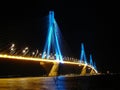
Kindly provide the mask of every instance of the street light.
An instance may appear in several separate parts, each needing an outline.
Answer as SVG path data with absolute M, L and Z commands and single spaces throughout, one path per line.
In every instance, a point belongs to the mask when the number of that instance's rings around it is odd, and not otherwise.
M 15 44 L 13 43 L 10 48 L 10 53 L 12 56 L 15 52 Z
M 24 56 L 28 53 L 29 49 L 28 47 L 25 47 L 25 49 L 23 49 L 22 54 L 23 52 L 23 56 Z

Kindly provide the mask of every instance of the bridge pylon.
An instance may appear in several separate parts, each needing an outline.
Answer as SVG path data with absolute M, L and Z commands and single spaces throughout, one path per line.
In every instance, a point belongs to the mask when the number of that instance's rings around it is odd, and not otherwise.
M 86 65 L 84 65 L 80 74 L 82 76 L 86 75 Z
M 60 62 L 53 62 L 53 65 L 48 75 L 49 76 L 57 76 L 58 75 L 59 63 Z
M 48 34 L 46 40 L 45 46 L 43 52 L 42 56 L 43 60 L 45 57 L 45 55 L 48 60 L 51 52 L 55 54 L 56 60 L 61 61 L 62 63 L 63 59 L 61 51 L 60 43 L 59 39 L 60 41 L 59 34 L 59 28 L 56 21 L 54 17 L 54 13 L 55 12 L 51 11 L 49 13 L 49 21 L 48 30 Z M 46 52 L 46 55 L 45 54 Z

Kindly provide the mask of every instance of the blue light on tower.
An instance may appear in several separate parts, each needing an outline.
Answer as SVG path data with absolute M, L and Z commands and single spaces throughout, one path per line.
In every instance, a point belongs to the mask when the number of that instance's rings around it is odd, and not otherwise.
M 94 61 L 93 66 L 97 71 L 96 63 Z
M 90 53 L 90 65 L 93 66 L 95 66 L 93 64 L 92 55 Z
M 80 60 L 86 64 L 87 64 L 86 53 L 85 55 L 84 45 L 85 44 L 81 43 L 81 51 Z
M 62 56 L 61 50 L 59 42 L 60 42 L 58 37 L 59 35 L 58 36 L 59 32 L 59 29 L 54 17 L 54 13 L 55 12 L 51 11 L 49 13 L 49 19 L 48 32 L 45 45 L 43 52 L 42 59 L 43 58 L 45 58 L 45 53 L 44 52 L 46 52 L 47 60 L 49 57 L 51 52 L 55 53 L 56 57 L 56 61 L 57 60 L 61 62 L 63 61 Z M 51 47 L 55 48 L 53 49 L 53 51 Z

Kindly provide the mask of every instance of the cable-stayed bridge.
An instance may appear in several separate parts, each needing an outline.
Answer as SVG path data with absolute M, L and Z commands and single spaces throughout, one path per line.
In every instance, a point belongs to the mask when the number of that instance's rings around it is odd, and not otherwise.
M 84 48 L 84 44 L 82 42 L 81 47 L 81 51 L 80 60 L 77 60 L 73 58 L 71 59 L 72 58 L 63 57 L 60 44 L 60 39 L 59 34 L 60 30 L 54 17 L 54 12 L 52 11 L 50 11 L 48 16 L 49 18 L 49 20 L 48 31 L 44 48 L 42 53 L 39 53 L 39 52 L 37 49 L 36 52 L 32 52 L 31 55 L 27 56 L 27 53 L 29 53 L 29 49 L 30 48 L 26 47 L 21 51 L 22 55 L 18 55 L 16 49 L 15 44 L 12 44 L 10 48 L 9 47 L 10 52 L 6 54 L 1 52 L 0 57 L 0 63 L 3 63 L 3 59 L 5 62 L 5 60 L 9 61 L 12 60 L 12 62 L 18 62 L 16 61 L 20 62 L 16 64 L 18 64 L 24 61 L 33 62 L 39 62 L 39 65 L 44 69 L 42 69 L 45 73 L 42 74 L 46 74 L 48 76 L 66 75 L 96 75 L 98 73 L 96 67 L 95 62 L 93 62 L 92 57 L 92 56 L 90 53 L 89 62 L 87 60 Z M 54 55 L 51 55 L 51 53 L 54 53 Z M 19 69 L 21 67 L 20 65 Z

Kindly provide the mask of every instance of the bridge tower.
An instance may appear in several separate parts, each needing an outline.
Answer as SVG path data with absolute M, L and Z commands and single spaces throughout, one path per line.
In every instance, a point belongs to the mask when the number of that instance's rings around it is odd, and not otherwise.
M 81 75 L 85 75 L 86 73 L 87 60 L 84 48 L 84 44 L 82 42 L 81 45 L 81 52 L 80 59 L 81 61 L 79 62 L 84 63 L 86 64 L 84 65 L 80 74 Z
M 43 60 L 44 58 L 49 59 L 50 58 L 50 54 L 53 53 L 55 54 L 55 58 L 53 59 L 56 59 L 58 62 L 53 63 L 53 66 L 49 74 L 49 76 L 56 76 L 58 71 L 57 71 L 59 66 L 59 62 L 62 63 L 63 61 L 63 59 L 61 51 L 60 43 L 59 32 L 59 28 L 56 21 L 54 17 L 54 12 L 52 11 L 50 11 L 48 16 L 49 18 L 48 32 L 47 36 L 46 41 L 43 52 L 42 56 Z
M 42 56 L 42 58 L 45 58 L 45 56 L 48 60 L 50 56 L 50 53 L 54 53 L 55 55 L 55 59 L 61 62 L 62 62 L 63 58 L 62 60 L 62 55 L 60 46 L 59 42 L 60 38 L 58 38 L 59 34 L 59 28 L 56 21 L 54 17 L 54 13 L 55 12 L 51 11 L 49 13 L 49 19 L 48 32 L 45 45 L 44 48 Z

